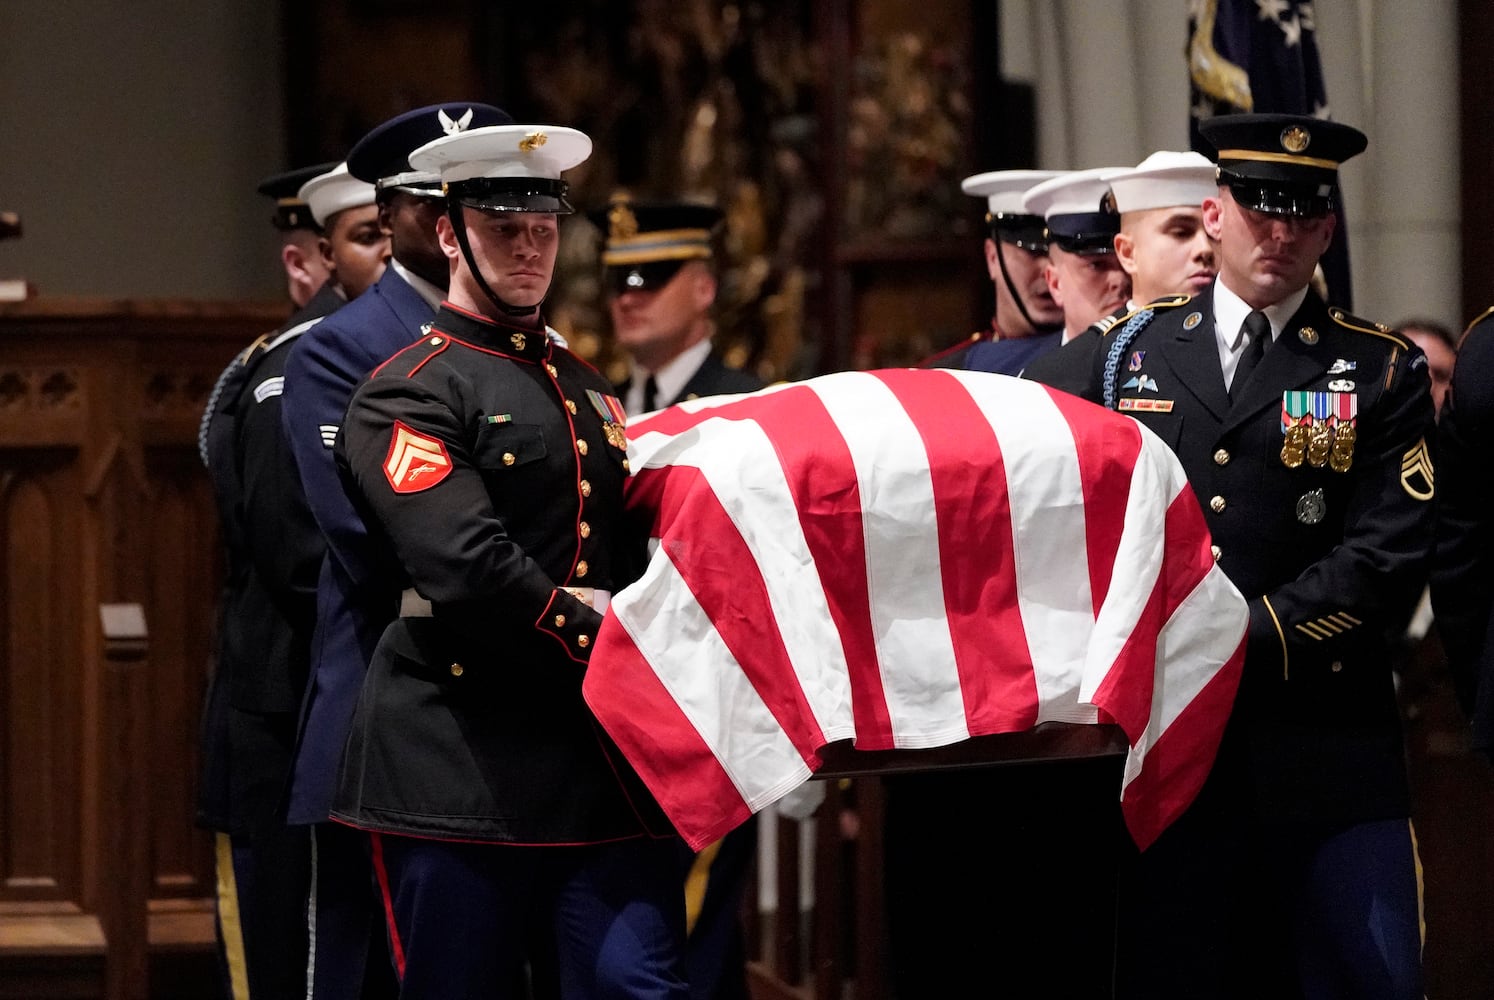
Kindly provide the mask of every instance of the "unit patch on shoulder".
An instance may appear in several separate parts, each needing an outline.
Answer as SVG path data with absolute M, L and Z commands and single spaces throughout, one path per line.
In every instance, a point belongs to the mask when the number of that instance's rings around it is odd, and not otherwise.
M 1402 459 L 1400 482 L 1406 493 L 1415 499 L 1424 501 L 1433 499 L 1434 493 L 1434 469 L 1426 442 L 1424 438 L 1418 440 L 1417 444 L 1404 455 Z
M 383 467 L 386 478 L 396 493 L 406 494 L 422 491 L 438 484 L 449 474 L 452 464 L 443 442 L 436 438 L 421 434 L 396 419 L 394 424 L 390 448 Z

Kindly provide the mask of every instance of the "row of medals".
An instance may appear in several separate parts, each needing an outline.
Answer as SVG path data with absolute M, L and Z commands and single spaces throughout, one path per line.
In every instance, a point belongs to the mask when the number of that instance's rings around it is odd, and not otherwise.
M 1332 429 L 1323 420 L 1310 424 L 1297 423 L 1287 429 L 1280 455 L 1283 466 L 1296 469 L 1306 462 L 1315 468 L 1326 465 L 1336 472 L 1346 472 L 1351 468 L 1357 431 L 1352 422 L 1342 422 Z

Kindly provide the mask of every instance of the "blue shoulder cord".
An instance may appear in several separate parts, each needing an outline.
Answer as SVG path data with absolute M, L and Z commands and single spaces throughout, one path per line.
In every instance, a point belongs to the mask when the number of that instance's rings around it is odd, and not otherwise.
M 1103 405 L 1108 409 L 1117 410 L 1117 376 L 1121 357 L 1134 338 L 1147 326 L 1154 316 L 1154 310 L 1144 309 L 1136 313 L 1113 339 L 1108 347 L 1104 366 L 1103 397 Z

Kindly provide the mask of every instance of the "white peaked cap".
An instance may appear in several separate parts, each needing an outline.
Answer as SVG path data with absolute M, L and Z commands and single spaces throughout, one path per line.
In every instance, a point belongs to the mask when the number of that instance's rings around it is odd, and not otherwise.
M 1205 198 L 1217 196 L 1216 165 L 1198 152 L 1162 150 L 1153 153 L 1135 167 L 1116 170 L 1108 178 L 1118 211 L 1122 213 L 1178 206 L 1198 207 Z
M 348 172 L 347 163 L 343 162 L 330 171 L 319 175 L 306 182 L 299 190 L 298 197 L 307 204 L 318 226 L 325 226 L 328 219 L 335 214 L 346 209 L 375 204 L 376 190 L 374 185 L 354 178 Z
M 1062 171 L 1025 170 L 1005 170 L 982 173 L 970 176 L 963 180 L 961 186 L 963 192 L 969 195 L 988 198 L 988 212 L 994 214 L 1026 214 L 1023 205 L 1023 197 L 1028 190 L 1040 183 L 1062 175 Z
M 414 169 L 438 174 L 445 183 L 453 183 L 480 178 L 534 178 L 558 180 L 563 172 L 585 161 L 592 152 L 592 140 L 585 134 L 570 127 L 514 124 L 479 127 L 434 139 L 410 153 L 409 162 Z
M 1038 185 L 1027 192 L 1023 201 L 1024 211 L 1051 220 L 1056 216 L 1093 214 L 1101 211 L 1102 202 L 1110 186 L 1103 176 L 1119 168 L 1109 167 L 1068 172 Z

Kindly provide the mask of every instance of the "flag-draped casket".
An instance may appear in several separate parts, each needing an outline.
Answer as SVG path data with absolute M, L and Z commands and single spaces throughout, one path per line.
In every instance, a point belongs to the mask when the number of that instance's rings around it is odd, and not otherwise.
M 1243 598 L 1215 566 L 1202 513 L 1171 450 L 1136 421 L 1035 383 L 1000 375 L 949 370 L 844 372 L 746 394 L 692 400 L 630 422 L 628 505 L 650 521 L 657 543 L 644 577 L 612 597 L 583 685 L 588 704 L 688 842 L 698 850 L 814 775 L 826 744 L 850 738 L 858 750 L 937 747 L 977 736 L 1026 730 L 1046 721 L 1119 724 L 1131 745 L 1119 795 L 1133 837 L 1144 847 L 1192 800 L 1211 764 L 1238 684 L 1248 615 Z

